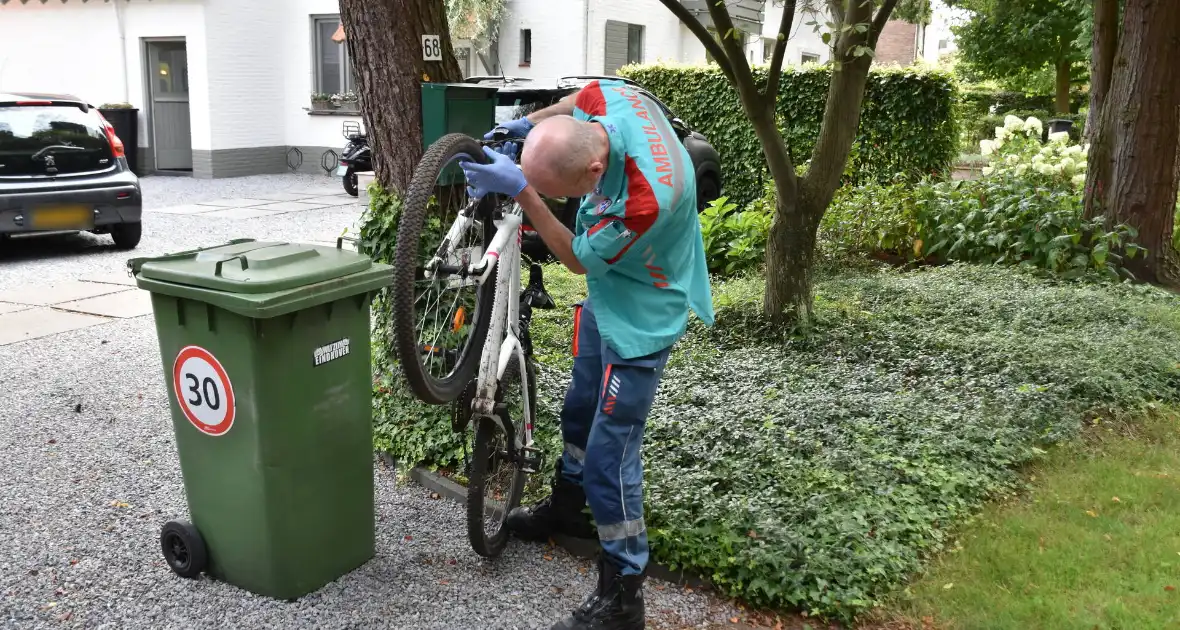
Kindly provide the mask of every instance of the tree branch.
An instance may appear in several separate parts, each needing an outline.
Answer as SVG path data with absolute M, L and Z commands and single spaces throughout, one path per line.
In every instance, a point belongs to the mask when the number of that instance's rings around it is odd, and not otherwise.
M 839 24 L 843 23 L 845 14 L 843 4 L 845 0 L 828 0 L 829 9 L 834 23 Z
M 712 56 L 722 71 L 729 80 L 736 85 L 736 77 L 732 66 L 724 51 L 698 19 L 678 0 L 659 0 L 661 4 L 673 13 L 698 39 Z M 705 0 L 709 2 L 713 0 Z
M 796 0 L 785 0 L 783 12 L 770 66 L 768 83 L 765 96 L 768 103 L 773 104 L 777 98 L 786 46 L 796 9 Z
M 879 36 L 889 19 L 898 0 L 885 0 L 872 22 L 872 26 L 868 40 L 868 45 L 875 50 Z
M 727 54 L 735 79 L 734 83 L 740 95 L 743 91 L 743 83 L 755 98 L 758 93 L 743 45 L 735 38 L 730 36 L 731 31 L 736 35 L 737 31 L 723 0 L 705 0 L 709 12 L 720 36 L 722 47 Z

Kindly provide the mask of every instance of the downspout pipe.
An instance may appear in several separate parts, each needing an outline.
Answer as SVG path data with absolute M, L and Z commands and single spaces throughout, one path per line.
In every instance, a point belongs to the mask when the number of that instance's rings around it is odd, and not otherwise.
M 591 74 L 588 55 L 590 30 L 590 0 L 583 0 L 583 7 L 584 11 L 583 20 L 583 74 L 587 75 Z
M 117 24 L 119 35 L 122 66 L 123 102 L 130 103 L 129 92 L 128 60 L 126 46 L 126 37 L 125 18 L 123 2 L 116 0 L 113 3 L 115 8 Z

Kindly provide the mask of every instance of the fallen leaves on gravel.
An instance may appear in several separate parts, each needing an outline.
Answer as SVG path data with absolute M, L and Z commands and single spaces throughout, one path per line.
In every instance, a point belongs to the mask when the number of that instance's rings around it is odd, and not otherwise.
M 112 500 L 109 505 L 112 507 L 121 508 L 127 508 L 131 507 L 129 503 L 117 500 Z

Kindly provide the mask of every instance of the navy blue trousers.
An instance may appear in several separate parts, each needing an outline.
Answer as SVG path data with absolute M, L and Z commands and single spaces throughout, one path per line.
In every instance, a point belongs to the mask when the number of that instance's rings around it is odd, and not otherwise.
M 642 447 L 645 422 L 670 352 L 670 348 L 639 358 L 623 359 L 601 340 L 591 305 L 589 300 L 576 306 L 573 342 L 574 362 L 572 379 L 565 398 L 561 416 L 563 441 L 562 474 L 568 480 L 582 485 L 595 522 L 603 551 L 625 574 L 641 574 L 648 563 L 649 551 L 643 514 L 642 467 Z

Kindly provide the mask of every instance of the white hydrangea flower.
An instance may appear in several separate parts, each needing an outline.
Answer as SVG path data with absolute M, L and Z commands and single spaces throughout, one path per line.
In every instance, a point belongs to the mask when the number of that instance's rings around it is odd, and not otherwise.
M 1024 121 L 1023 126 L 1025 132 L 1034 132 L 1038 135 L 1042 133 L 1043 129 L 1042 122 L 1035 117 L 1031 116 Z
M 1069 136 L 1068 132 L 1064 131 L 1050 133 L 1048 138 L 1051 143 L 1060 144 L 1066 144 L 1069 140 Z
M 1088 157 L 1090 146 L 1091 145 L 1087 144 L 1081 146 L 1081 155 L 1084 156 Z
M 990 140 L 985 139 L 980 141 L 980 151 L 983 156 L 987 156 L 992 155 L 995 151 L 996 146 L 994 142 Z
M 1075 186 L 1082 187 L 1086 184 L 1086 176 L 1083 172 L 1075 175 L 1070 179 Z
M 1066 156 L 1075 157 L 1083 155 L 1083 150 L 1081 146 L 1077 145 L 1072 145 L 1063 150 L 1063 154 Z
M 1009 155 L 1005 157 L 1005 163 L 1010 165 L 1014 165 L 1018 163 L 1020 159 L 1020 157 L 1016 155 Z
M 985 176 L 989 176 L 993 174 L 994 170 L 994 168 L 990 166 L 986 166 L 981 169 L 981 173 Z
M 1012 131 L 1024 129 L 1024 121 L 1013 115 L 1010 114 L 1004 117 L 1004 128 Z
M 1037 155 L 1033 156 L 1032 161 L 1033 165 L 1040 163 L 1046 162 L 1047 157 L 1044 151 L 1040 151 Z
M 1022 176 L 1026 173 L 1029 168 L 1029 164 L 1021 164 L 1015 167 L 1015 174 L 1018 176 Z
M 1052 174 L 1053 170 L 1053 166 L 1046 162 L 1042 162 L 1034 165 L 1033 168 L 1039 173 L 1043 175 L 1048 175 Z
M 1004 127 L 995 127 L 995 139 L 1002 142 L 1008 138 L 1009 134 L 1009 130 Z

